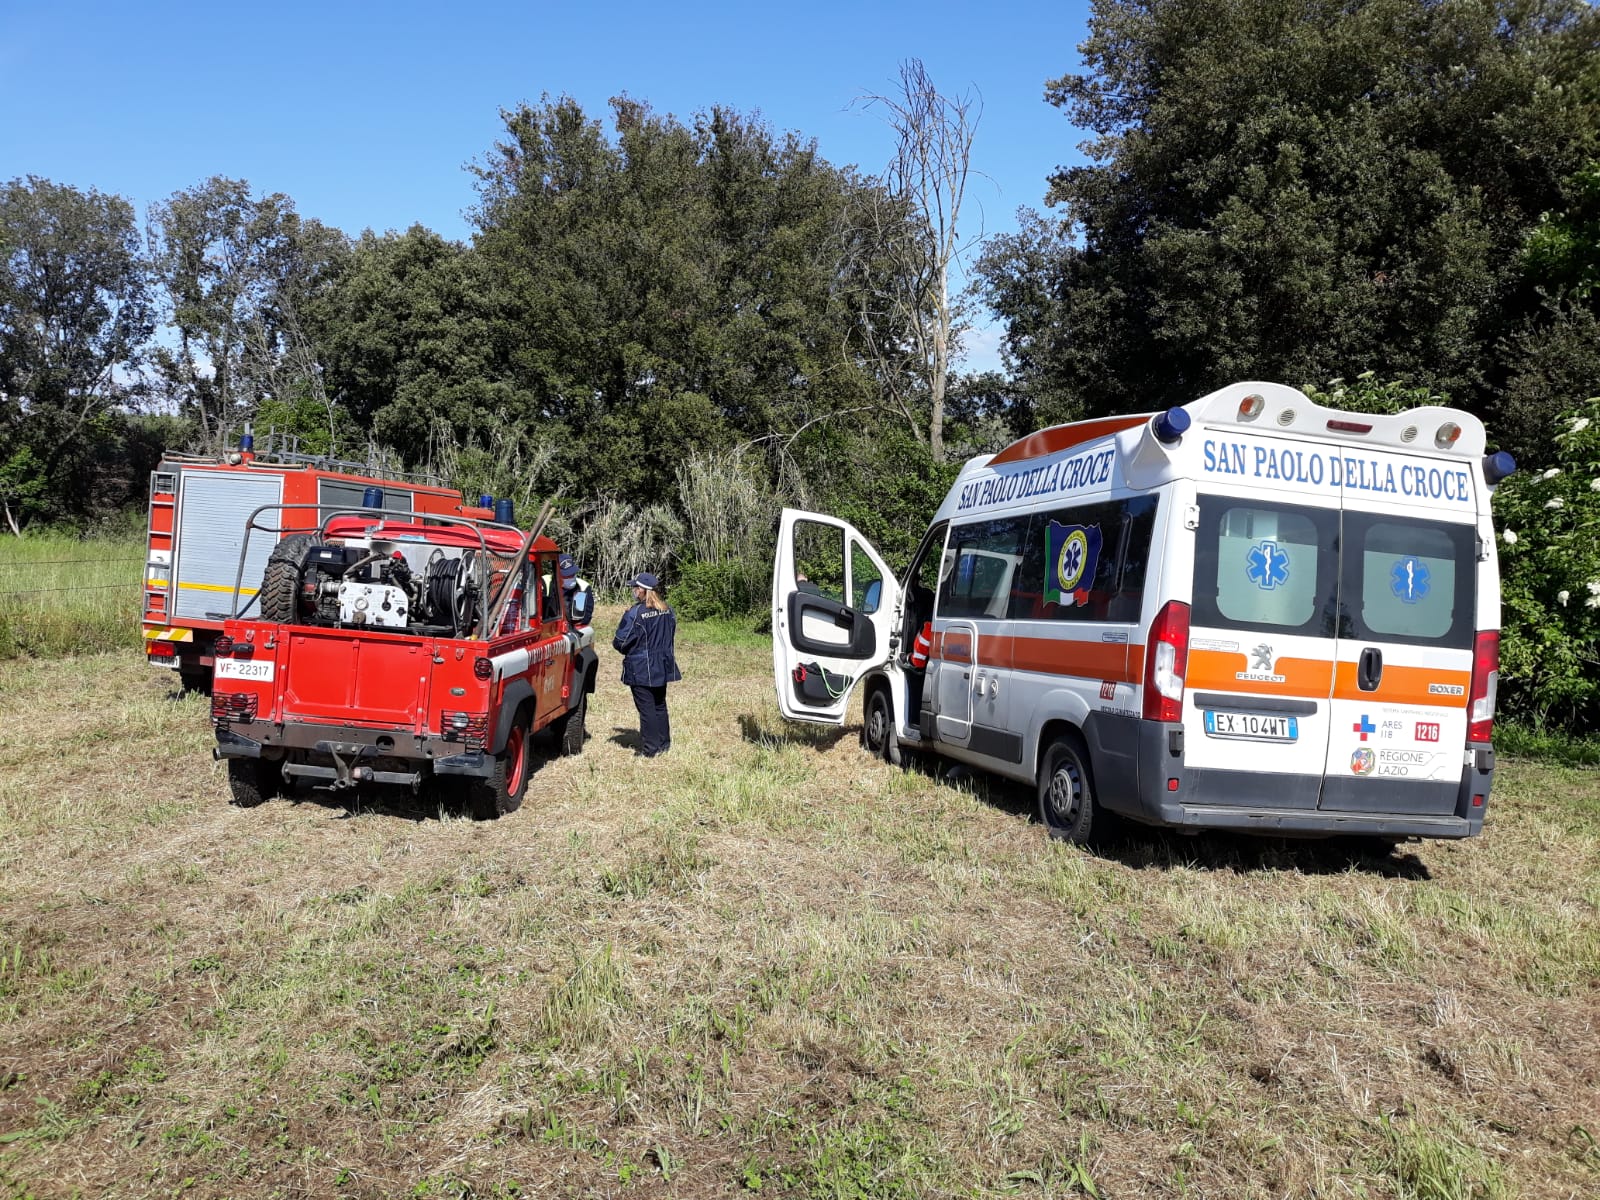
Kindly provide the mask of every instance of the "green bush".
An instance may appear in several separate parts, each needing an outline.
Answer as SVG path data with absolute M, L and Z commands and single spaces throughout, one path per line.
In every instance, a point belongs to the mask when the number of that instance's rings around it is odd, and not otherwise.
M 671 604 L 680 618 L 687 620 L 701 620 L 743 617 L 764 609 L 768 600 L 767 587 L 770 565 L 732 561 L 719 563 L 693 562 L 682 564 L 670 595 Z
M 1600 730 L 1600 398 L 1595 396 L 1564 416 L 1554 440 L 1554 461 L 1520 471 L 1499 488 L 1494 505 L 1501 530 L 1502 618 L 1500 705 L 1504 712 L 1536 729 L 1547 728 L 1577 737 Z

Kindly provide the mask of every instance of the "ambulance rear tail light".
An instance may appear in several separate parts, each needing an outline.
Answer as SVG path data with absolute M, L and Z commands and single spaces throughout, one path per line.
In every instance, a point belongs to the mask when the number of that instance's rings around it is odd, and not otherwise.
M 1461 428 L 1456 422 L 1446 422 L 1436 431 L 1434 440 L 1437 447 L 1442 450 L 1449 450 L 1454 446 L 1461 433 Z
M 1479 631 L 1475 638 L 1469 704 L 1468 743 L 1489 743 L 1492 739 L 1499 666 L 1499 631 Z
M 1143 715 L 1145 719 L 1166 722 L 1181 721 L 1186 676 L 1190 620 L 1190 607 L 1181 601 L 1170 601 L 1163 607 L 1153 623 L 1147 647 L 1144 686 Z
M 1238 408 L 1238 420 L 1243 421 L 1253 421 L 1264 411 L 1265 403 L 1264 398 L 1257 394 L 1251 394 L 1242 399 Z
M 1499 451 L 1483 457 L 1483 471 L 1487 483 L 1494 486 L 1515 472 L 1516 466 L 1515 458 L 1507 451 Z
M 1174 407 L 1158 415 L 1153 422 L 1153 431 L 1157 440 L 1165 445 L 1175 444 L 1190 427 L 1191 419 L 1188 412 L 1178 407 Z
M 1326 424 L 1330 431 L 1365 435 L 1371 432 L 1372 424 L 1336 419 L 1329 419 Z

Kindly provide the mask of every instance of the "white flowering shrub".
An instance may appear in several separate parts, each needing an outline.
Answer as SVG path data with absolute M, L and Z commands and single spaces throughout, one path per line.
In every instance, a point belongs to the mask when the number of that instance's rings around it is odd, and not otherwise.
M 1593 397 L 1562 418 L 1563 427 L 1555 438 L 1555 462 L 1519 465 L 1519 471 L 1498 488 L 1493 507 L 1503 536 L 1499 550 L 1503 596 L 1500 698 L 1502 711 L 1535 724 L 1582 735 L 1600 729 L 1600 397 Z

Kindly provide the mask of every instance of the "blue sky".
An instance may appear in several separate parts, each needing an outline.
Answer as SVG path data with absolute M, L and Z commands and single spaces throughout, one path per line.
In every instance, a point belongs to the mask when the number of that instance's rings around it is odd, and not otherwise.
M 967 4 L 935 0 L 921 3 L 687 4 L 416 3 L 285 0 L 270 6 L 211 3 L 3 0 L 0 9 L 0 179 L 29 174 L 125 196 L 141 208 L 215 174 L 247 179 L 257 192 L 286 192 L 302 213 L 348 231 L 403 229 L 417 221 L 451 238 L 467 238 L 474 193 L 466 165 L 486 152 L 502 130 L 498 110 L 548 94 L 571 94 L 591 115 L 606 118 L 608 98 L 623 93 L 684 118 L 715 103 L 762 115 L 773 127 L 814 136 L 826 158 L 876 172 L 886 160 L 893 140 L 879 113 L 851 102 L 864 93 L 892 91 L 901 59 L 920 56 L 940 90 L 981 92 L 984 109 L 977 136 L 964 233 L 1012 230 L 1018 206 L 1041 207 L 1049 172 L 1078 158 L 1079 132 L 1042 98 L 1045 80 L 1079 69 L 1078 45 L 1086 35 L 1087 1 Z M 991 329 L 976 336 L 967 367 L 992 367 L 994 335 Z

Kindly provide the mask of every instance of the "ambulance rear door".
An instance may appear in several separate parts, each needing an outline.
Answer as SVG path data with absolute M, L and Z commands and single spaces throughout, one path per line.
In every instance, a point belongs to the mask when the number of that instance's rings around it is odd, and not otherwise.
M 1444 817 L 1456 814 L 1465 751 L 1476 626 L 1479 545 L 1476 472 L 1458 459 L 1364 452 L 1344 488 L 1339 634 L 1336 652 L 1332 726 L 1321 807 L 1330 812 Z
M 881 556 L 851 525 L 834 517 L 785 508 L 782 514 L 772 580 L 771 605 L 775 686 L 780 710 L 788 719 L 842 725 L 853 688 L 867 672 L 889 660 L 900 601 L 900 587 Z
M 1241 488 L 1198 493 L 1193 590 L 1184 712 L 1186 765 L 1197 770 L 1184 801 L 1191 805 L 1312 813 L 1318 809 L 1330 736 L 1339 562 L 1340 507 L 1336 488 L 1319 495 L 1283 488 Z M 1300 454 L 1303 444 L 1287 439 L 1261 439 L 1269 454 Z M 1239 455 L 1240 473 L 1256 451 Z

